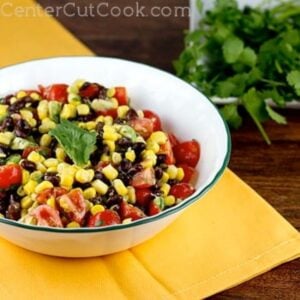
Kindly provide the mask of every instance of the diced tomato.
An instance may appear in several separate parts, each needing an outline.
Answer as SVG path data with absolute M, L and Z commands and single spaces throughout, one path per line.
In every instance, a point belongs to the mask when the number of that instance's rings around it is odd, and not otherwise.
M 68 95 L 67 88 L 68 90 L 68 85 L 64 84 L 54 84 L 47 87 L 39 86 L 40 91 L 44 99 L 49 100 L 55 100 L 59 102 L 66 103 L 68 99 Z
M 102 111 L 98 111 L 97 114 L 99 116 L 110 116 L 114 119 L 117 118 L 118 114 L 117 113 L 117 109 L 107 109 L 109 110 Z
M 80 224 L 82 221 L 87 211 L 87 207 L 86 202 L 80 189 L 72 189 L 68 194 L 62 195 L 59 199 L 59 204 L 60 206 L 69 217 L 72 221 L 75 221 Z
M 132 182 L 132 186 L 138 189 L 142 189 L 151 187 L 152 186 L 156 183 L 155 174 L 153 168 L 147 168 L 137 173 L 133 176 Z
M 37 201 L 39 204 L 43 204 L 47 202 L 47 200 L 51 198 L 52 196 L 55 199 L 67 193 L 68 192 L 66 189 L 59 187 L 55 187 L 53 188 L 49 188 L 44 190 L 37 195 Z
M 117 99 L 120 106 L 122 105 L 126 105 L 128 104 L 128 100 L 126 88 L 124 87 L 115 87 L 115 93 L 114 98 L 116 98 Z
M 88 223 L 88 227 L 97 227 L 110 225 L 119 224 L 121 223 L 121 221 L 120 217 L 117 212 L 108 209 L 101 212 L 96 213 L 98 214 L 92 215 L 90 217 Z
M 175 164 L 175 159 L 172 148 L 170 141 L 168 140 L 166 143 L 161 145 L 158 154 L 162 154 L 166 155 L 165 163 L 169 165 L 174 164 Z
M 184 173 L 184 177 L 182 181 L 182 182 L 189 183 L 194 175 L 195 173 L 195 169 L 186 164 L 179 164 L 178 167 L 181 167 L 183 169 Z
M 179 199 L 183 199 L 182 200 L 190 196 L 191 195 L 195 192 L 195 188 L 190 185 L 191 184 L 185 183 L 180 183 L 176 184 L 171 187 L 170 194 Z
M 147 139 L 151 134 L 154 130 L 153 123 L 150 119 L 144 118 L 135 118 L 131 120 L 130 119 L 130 124 L 135 130 L 137 132 L 145 138 Z
M 135 190 L 136 198 L 136 204 L 142 207 L 146 207 L 148 205 L 152 198 L 151 191 L 149 188 L 140 188 Z
M 30 214 L 32 216 L 36 218 L 37 220 L 37 225 L 40 226 L 60 227 L 63 227 L 63 225 L 58 211 L 55 209 L 45 204 L 44 204 L 35 208 Z
M 120 215 L 122 219 L 132 218 L 132 221 L 140 219 L 144 217 L 146 217 L 145 216 L 144 212 L 140 209 L 139 208 L 127 203 L 128 202 L 123 201 L 120 206 Z
M 36 151 L 41 148 L 39 147 L 41 146 L 31 146 L 29 147 L 28 147 L 24 149 L 22 154 L 22 158 L 27 158 L 31 152 Z
M 107 166 L 109 163 L 108 162 L 100 161 L 97 165 L 95 169 L 96 169 L 96 170 L 101 172 L 103 168 Z
M 148 119 L 152 120 L 153 124 L 153 129 L 154 131 L 158 131 L 162 130 L 161 120 L 160 119 L 158 115 L 152 111 L 148 110 L 144 110 L 143 113 L 144 113 L 144 117 Z
M 79 91 L 79 95 L 84 98 L 88 98 L 88 99 L 92 100 L 98 97 L 100 92 L 101 88 L 97 83 L 91 83 L 89 84 L 85 84 L 81 87 Z
M 155 215 L 161 212 L 164 208 L 164 203 L 163 198 L 159 197 L 157 197 L 149 203 L 148 211 L 148 215 L 151 216 Z
M 179 144 L 174 147 L 173 149 L 177 164 L 186 164 L 192 167 L 196 166 L 200 158 L 200 147 L 199 143 L 195 140 L 190 140 L 192 141 L 187 141 Z
M 0 167 L 0 189 L 7 189 L 14 185 L 18 185 L 22 183 L 22 169 L 19 165 L 15 164 L 8 164 L 10 165 L 5 165 Z
M 173 133 L 168 133 L 168 135 L 172 148 L 178 144 L 179 144 L 179 140 L 178 139 Z

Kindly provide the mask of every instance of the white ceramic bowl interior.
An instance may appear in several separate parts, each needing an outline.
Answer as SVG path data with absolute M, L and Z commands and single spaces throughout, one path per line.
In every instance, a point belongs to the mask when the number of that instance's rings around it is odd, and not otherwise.
M 82 257 L 97 256 L 121 251 L 134 246 L 150 238 L 167 226 L 189 205 L 202 196 L 206 191 L 212 187 L 223 172 L 228 162 L 230 154 L 230 137 L 227 127 L 215 107 L 205 96 L 188 84 L 172 75 L 149 66 L 119 59 L 95 57 L 59 57 L 32 61 L 0 69 L 0 97 L 20 89 L 35 89 L 38 84 L 47 85 L 54 83 L 71 83 L 79 78 L 94 82 L 98 82 L 106 86 L 126 86 L 134 107 L 141 109 L 150 109 L 158 113 L 162 120 L 164 129 L 174 133 L 182 140 L 197 139 L 201 145 L 201 160 L 197 167 L 199 175 L 195 183 L 196 193 L 179 205 L 155 216 L 139 220 L 128 224 L 96 228 L 64 229 L 31 226 L 0 218 L 0 236 L 24 248 L 41 253 L 52 255 L 70 257 Z

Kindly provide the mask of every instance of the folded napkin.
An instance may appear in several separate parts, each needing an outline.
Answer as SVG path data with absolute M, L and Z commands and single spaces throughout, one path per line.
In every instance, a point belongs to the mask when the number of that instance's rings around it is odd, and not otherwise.
M 191 206 L 173 223 L 169 227 L 152 239 L 130 250 L 104 257 L 84 259 L 66 259 L 41 255 L 20 248 L 0 239 L 0 299 L 82 299 L 200 299 L 241 283 L 280 264 L 300 256 L 300 234 L 268 204 L 233 173 L 228 168 L 219 182 L 205 197 Z M 88 55 L 92 53 L 73 37 L 52 18 L 44 17 L 32 18 L 0 17 L 1 38 L 8 42 L 0 48 L 0 65 L 6 65 L 28 59 L 57 55 Z M 29 0 L 16 0 L 13 5 L 31 6 L 34 2 Z

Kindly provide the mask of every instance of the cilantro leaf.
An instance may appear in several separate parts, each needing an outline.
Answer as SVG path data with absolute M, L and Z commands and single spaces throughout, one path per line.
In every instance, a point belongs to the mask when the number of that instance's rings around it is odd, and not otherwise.
M 239 58 L 244 48 L 244 42 L 240 39 L 236 37 L 228 37 L 230 38 L 226 39 L 223 45 L 223 48 L 222 48 L 225 61 L 229 64 L 231 64 L 237 61 Z
M 228 123 L 232 128 L 236 129 L 240 127 L 242 123 L 242 119 L 240 115 L 239 116 L 238 108 L 237 104 L 228 104 L 226 105 L 220 109 L 220 112 L 223 117 Z
M 241 52 L 240 56 L 238 60 L 245 65 L 252 67 L 254 67 L 256 63 L 257 59 L 257 56 L 254 50 L 249 47 L 247 47 Z
M 294 88 L 297 95 L 300 96 L 300 71 L 296 70 L 292 70 L 294 71 L 289 72 L 287 76 L 287 81 L 291 87 L 292 86 Z
M 73 160 L 73 162 L 79 166 L 83 166 L 87 164 L 89 160 L 91 153 L 95 150 L 96 138 L 96 133 L 87 131 L 83 129 L 78 127 L 78 126 L 71 122 L 66 120 L 62 120 L 60 124 L 58 124 L 55 128 L 50 131 L 50 135 L 56 138 L 65 151 L 68 156 Z
M 268 105 L 266 105 L 266 110 L 268 113 L 268 114 L 272 120 L 273 120 L 279 124 L 285 124 L 283 125 L 287 124 L 286 118 L 278 113 L 274 110 Z

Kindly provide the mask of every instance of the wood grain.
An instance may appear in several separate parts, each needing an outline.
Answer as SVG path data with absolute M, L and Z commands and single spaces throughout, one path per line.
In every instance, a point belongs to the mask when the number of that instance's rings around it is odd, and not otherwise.
M 292 224 L 299 230 L 300 226 L 300 111 L 285 110 L 283 113 L 288 117 L 288 125 L 284 126 L 277 125 L 272 122 L 266 122 L 265 127 L 272 140 L 272 146 L 266 145 L 250 119 L 246 117 L 242 129 L 232 132 L 232 143 L 233 147 L 230 168 L 235 172 L 269 202 L 274 207 Z M 146 63 L 172 72 L 172 62 L 178 55 L 183 47 L 183 31 L 188 28 L 188 17 L 130 17 L 121 16 L 117 18 L 111 17 L 70 17 L 59 15 L 58 20 L 98 55 L 119 57 Z M 210 298 L 212 299 L 300 299 L 300 259 L 285 264 L 234 288 L 225 291 Z M 148 13 L 153 6 L 188 7 L 188 0 L 141 0 L 139 5 L 145 5 Z M 122 7 L 135 5 L 135 1 L 125 0 L 109 0 L 111 6 L 117 5 Z M 61 5 L 62 1 L 56 0 L 38 0 L 44 6 L 54 6 Z M 83 2 L 96 5 L 100 1 L 90 0 Z M 83 1 L 72 1 L 82 7 Z

